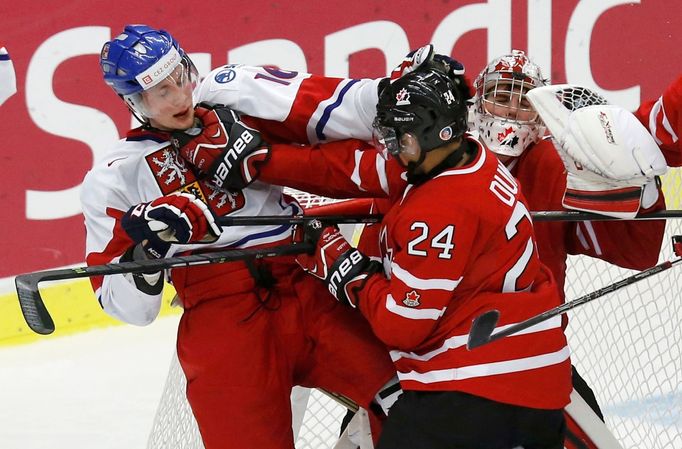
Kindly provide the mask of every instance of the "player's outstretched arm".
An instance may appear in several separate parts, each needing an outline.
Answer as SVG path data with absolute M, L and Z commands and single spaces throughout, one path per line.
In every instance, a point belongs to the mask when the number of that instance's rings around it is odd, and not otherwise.
M 682 142 L 680 138 L 682 134 L 682 76 L 679 76 L 670 84 L 658 99 L 644 102 L 638 109 L 635 114 L 642 123 L 648 129 L 663 152 L 669 166 L 674 167 L 682 166 Z

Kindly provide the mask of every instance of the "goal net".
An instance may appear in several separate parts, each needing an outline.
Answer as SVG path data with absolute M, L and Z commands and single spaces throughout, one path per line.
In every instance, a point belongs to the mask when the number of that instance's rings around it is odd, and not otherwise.
M 570 312 L 567 332 L 574 365 L 594 391 L 605 417 L 607 426 L 625 449 L 676 449 L 682 447 L 682 338 L 682 272 L 674 268 L 575 309 Z M 178 363 L 173 359 L 149 440 L 148 449 L 203 449 L 201 439 L 185 396 L 185 380 Z M 308 399 L 296 440 L 296 449 L 332 448 L 337 440 L 345 408 L 324 394 L 313 390 Z M 566 299 L 571 300 L 635 273 L 588 257 L 570 255 L 566 286 Z M 682 187 L 679 169 L 674 169 L 663 179 L 668 209 L 680 209 Z M 670 241 L 672 235 L 682 234 L 682 220 L 668 220 L 659 262 L 673 257 Z M 305 208 L 328 200 L 299 192 L 293 192 Z

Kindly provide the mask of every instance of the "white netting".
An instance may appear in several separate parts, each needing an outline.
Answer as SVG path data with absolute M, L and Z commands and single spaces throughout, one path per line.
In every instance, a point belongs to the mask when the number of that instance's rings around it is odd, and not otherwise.
M 599 299 L 574 310 L 570 315 L 568 335 L 574 365 L 592 388 L 604 412 L 608 427 L 625 448 L 670 449 L 682 449 L 682 273 L 677 266 L 670 270 L 642 281 L 616 293 Z M 591 258 L 570 257 L 566 288 L 568 301 L 635 273 Z M 680 209 L 681 196 L 680 181 L 680 169 L 675 169 L 663 179 L 668 209 Z M 674 258 L 671 245 L 671 235 L 682 235 L 682 220 L 668 220 L 659 262 Z
M 626 449 L 682 449 L 682 309 L 681 287 L 682 273 L 678 266 L 667 271 L 571 311 L 568 334 L 574 364 L 594 391 L 605 414 L 607 426 Z M 148 449 L 203 449 L 196 425 L 184 395 L 185 381 L 176 359 L 172 363 L 167 382 L 149 440 Z M 296 443 L 297 449 L 317 449 L 333 447 L 338 435 L 340 421 L 346 410 L 327 396 L 313 390 Z M 587 257 L 570 257 L 566 284 L 567 300 L 574 299 L 634 273 Z M 668 209 L 680 209 L 681 192 L 679 168 L 663 178 Z M 673 258 L 669 236 L 682 233 L 682 220 L 668 220 L 660 261 Z M 299 193 L 304 202 L 318 204 L 326 200 Z

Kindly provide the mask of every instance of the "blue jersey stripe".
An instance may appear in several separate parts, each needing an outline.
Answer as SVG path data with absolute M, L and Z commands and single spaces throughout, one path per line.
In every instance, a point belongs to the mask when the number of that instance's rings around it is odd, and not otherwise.
M 284 234 L 284 232 L 293 226 L 286 224 L 276 228 L 272 230 L 262 232 L 249 235 L 237 241 L 230 245 L 230 247 L 239 247 L 250 241 L 262 238 L 274 236 L 280 234 Z
M 352 85 L 360 81 L 358 79 L 354 79 L 349 82 L 344 86 L 340 92 L 338 97 L 335 102 L 327 106 L 324 111 L 322 115 L 315 128 L 317 137 L 321 141 L 326 140 L 323 130 L 330 118 L 331 114 L 342 102 L 345 95 Z

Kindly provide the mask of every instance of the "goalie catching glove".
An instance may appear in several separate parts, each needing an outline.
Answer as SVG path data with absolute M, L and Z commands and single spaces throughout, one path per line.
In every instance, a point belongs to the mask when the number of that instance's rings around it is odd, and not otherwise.
M 563 199 L 563 207 L 622 218 L 633 218 L 641 208 L 651 207 L 659 197 L 655 177 L 665 173 L 667 169 L 666 161 L 651 135 L 632 113 L 613 105 L 608 105 L 602 97 L 586 88 L 568 85 L 540 86 L 529 91 L 527 97 L 551 133 L 557 150 L 567 170 L 567 187 Z
M 302 240 L 315 246 L 312 253 L 297 256 L 296 261 L 305 271 L 323 281 L 332 295 L 340 302 L 355 308 L 357 307 L 357 292 L 363 288 L 368 277 L 378 271 L 377 263 L 370 262 L 369 258 L 350 245 L 336 226 L 327 225 L 317 220 L 311 220 L 302 226 Z M 296 231 L 296 235 L 301 233 L 300 227 Z M 297 235 L 295 239 L 300 241 L 301 236 Z
M 221 233 L 221 229 L 205 203 L 189 193 L 178 193 L 160 197 L 150 202 L 139 204 L 130 208 L 123 216 L 121 220 L 121 226 L 135 244 L 141 244 L 147 253 L 156 258 L 164 257 L 171 243 L 210 243 L 216 241 Z
M 182 158 L 192 165 L 216 187 L 229 190 L 241 190 L 253 182 L 258 177 L 261 165 L 268 160 L 270 152 L 269 146 L 263 141 L 259 132 L 247 126 L 234 111 L 224 106 L 205 103 L 199 103 L 194 110 L 199 126 L 183 131 L 173 132 L 171 142 Z

